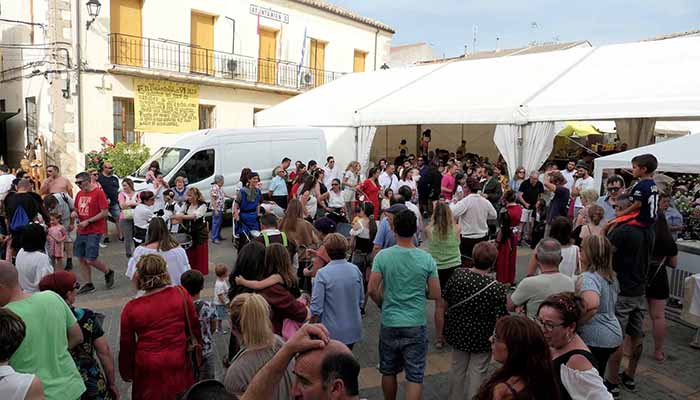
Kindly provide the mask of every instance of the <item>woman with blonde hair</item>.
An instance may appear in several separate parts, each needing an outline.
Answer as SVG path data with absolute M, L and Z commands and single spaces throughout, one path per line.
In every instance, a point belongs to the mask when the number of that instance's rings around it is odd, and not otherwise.
M 592 189 L 586 189 L 580 192 L 580 196 L 583 207 L 575 217 L 574 230 L 578 227 L 590 223 L 589 214 L 589 208 L 595 205 L 599 197 L 598 192 Z
M 191 268 L 200 271 L 204 276 L 208 275 L 208 245 L 209 233 L 205 219 L 207 209 L 207 205 L 200 190 L 195 187 L 190 187 L 187 191 L 187 195 L 184 210 L 184 214 L 177 214 L 172 217 L 173 223 L 182 223 L 191 237 L 192 244 L 186 251 Z
M 303 277 L 303 269 L 311 265 L 311 255 L 305 250 L 317 244 L 318 240 L 314 232 L 313 225 L 304 218 L 304 207 L 299 199 L 292 199 L 289 203 L 285 215 L 281 220 L 279 230 L 285 233 L 289 240 L 293 241 L 297 246 L 299 255 L 298 268 L 298 276 Z
M 581 245 L 582 282 L 579 290 L 584 307 L 584 311 L 578 323 L 580 336 L 598 362 L 598 371 L 601 377 L 605 380 L 605 371 L 608 359 L 622 343 L 623 337 L 621 326 L 615 314 L 615 308 L 619 292 L 619 285 L 612 264 L 613 248 L 609 240 L 605 236 L 593 235 L 585 238 Z M 617 370 L 611 372 L 616 374 Z
M 579 241 L 585 240 L 584 239 L 589 236 L 598 235 L 600 236 L 603 235 L 603 226 L 602 222 L 604 217 L 604 209 L 600 206 L 596 204 L 590 204 L 587 209 L 588 222 L 583 225 L 580 230 L 579 237 Z M 582 192 L 585 193 L 586 191 Z M 585 197 L 584 202 L 585 204 Z M 583 193 L 582 196 L 583 199 Z
M 139 259 L 133 279 L 138 289 L 145 292 L 143 296 L 133 299 L 125 305 L 121 314 L 119 365 L 120 375 L 125 382 L 132 382 L 132 399 L 172 399 L 195 383 L 195 378 L 192 360 L 188 358 L 187 346 L 188 336 L 196 339 L 198 343 L 202 343 L 200 326 L 193 302 L 189 294 L 181 286 L 172 286 L 164 257 L 156 254 L 147 254 Z
M 342 187 L 345 204 L 346 212 L 348 220 L 352 221 L 355 209 L 353 204 L 356 200 L 356 189 L 359 183 L 361 164 L 357 161 L 351 161 L 346 168 L 342 178 Z
M 425 232 L 428 242 L 428 250 L 435 261 L 437 265 L 440 287 L 444 288 L 455 270 L 461 265 L 461 258 L 459 246 L 460 242 L 459 235 L 460 230 L 457 224 L 455 224 L 451 210 L 448 204 L 440 201 L 436 203 L 433 214 L 431 223 L 426 227 Z M 436 305 L 434 315 L 436 330 L 436 348 L 441 349 L 444 345 L 443 333 L 445 308 L 446 304 L 443 298 L 436 300 Z
M 282 339 L 273 333 L 270 317 L 270 306 L 262 295 L 252 293 L 244 293 L 236 296 L 230 304 L 230 313 L 232 325 L 232 333 L 241 344 L 241 348 L 233 358 L 224 378 L 224 384 L 228 392 L 241 396 L 246 390 L 256 373 L 280 350 L 284 343 Z M 285 372 L 277 385 L 272 399 L 286 400 L 292 398 L 293 376 L 293 364 L 289 363 Z

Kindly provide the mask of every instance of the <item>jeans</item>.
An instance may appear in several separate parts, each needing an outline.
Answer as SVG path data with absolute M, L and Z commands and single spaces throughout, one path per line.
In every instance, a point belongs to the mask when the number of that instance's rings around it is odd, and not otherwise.
M 222 240 L 220 235 L 223 217 L 223 211 L 218 211 L 212 214 L 212 220 L 211 239 L 212 241 L 217 240 Z
M 125 251 L 127 258 L 131 257 L 133 253 L 133 227 L 134 227 L 132 219 L 121 219 L 119 222 L 120 227 L 124 240 Z
M 198 379 L 200 381 L 210 379 L 215 379 L 215 372 L 217 359 L 215 350 L 213 350 L 208 353 L 203 355 L 202 359 L 202 365 L 199 370 L 199 374 Z

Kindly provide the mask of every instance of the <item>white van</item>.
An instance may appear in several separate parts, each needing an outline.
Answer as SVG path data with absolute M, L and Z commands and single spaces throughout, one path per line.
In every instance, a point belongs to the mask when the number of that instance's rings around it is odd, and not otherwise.
M 324 133 L 320 128 L 296 128 L 209 129 L 183 134 L 171 147 L 162 147 L 130 177 L 134 182 L 136 191 L 144 190 L 147 186 L 145 179 L 150 163 L 154 160 L 158 162 L 165 179 L 173 187 L 176 176 L 185 176 L 189 187 L 199 188 L 208 201 L 210 189 L 215 175 L 223 175 L 225 180 L 224 192 L 234 195 L 234 187 L 239 181 L 241 170 L 247 167 L 259 173 L 263 188 L 267 188 L 272 178 L 272 171 L 286 157 L 306 163 L 310 160 L 315 160 L 322 165 L 325 160 L 327 151 Z

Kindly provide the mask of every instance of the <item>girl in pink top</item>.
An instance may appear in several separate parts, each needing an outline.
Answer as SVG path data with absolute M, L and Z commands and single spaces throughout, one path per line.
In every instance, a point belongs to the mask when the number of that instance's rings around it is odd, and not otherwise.
M 61 215 L 53 212 L 50 216 L 50 224 L 48 229 L 47 236 L 49 247 L 49 255 L 52 261 L 53 266 L 55 270 L 63 270 L 64 247 L 64 243 L 67 237 L 66 229 L 61 225 Z

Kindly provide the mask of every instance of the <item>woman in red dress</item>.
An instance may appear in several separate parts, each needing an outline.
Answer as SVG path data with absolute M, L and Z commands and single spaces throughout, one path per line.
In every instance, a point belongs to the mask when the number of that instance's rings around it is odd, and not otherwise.
M 514 284 L 515 280 L 517 253 L 517 247 L 520 237 L 518 230 L 522 214 L 522 210 L 521 206 L 515 203 L 515 194 L 511 189 L 504 193 L 504 200 L 506 203 L 506 208 L 499 216 L 499 220 L 500 230 L 497 237 L 498 251 L 498 256 L 496 266 L 496 277 L 499 282 L 503 283 Z
M 191 298 L 188 293 L 179 286 L 171 286 L 166 262 L 159 254 L 143 255 L 136 266 L 137 271 L 133 278 L 138 288 L 145 291 L 144 295 L 128 302 L 122 311 L 121 318 L 119 369 L 122 379 L 127 382 L 132 382 L 132 400 L 171 400 L 195 383 L 195 377 L 191 362 L 187 357 L 186 342 L 188 330 L 201 344 L 202 340 L 198 317 Z M 186 327 L 186 311 L 189 319 L 189 328 Z
M 362 182 L 358 188 L 358 191 L 365 196 L 364 201 L 368 201 L 372 203 L 374 207 L 374 215 L 375 219 L 378 219 L 379 215 L 380 206 L 378 197 L 380 189 L 379 185 L 377 181 L 380 171 L 378 167 L 374 167 L 369 170 L 368 178 Z

